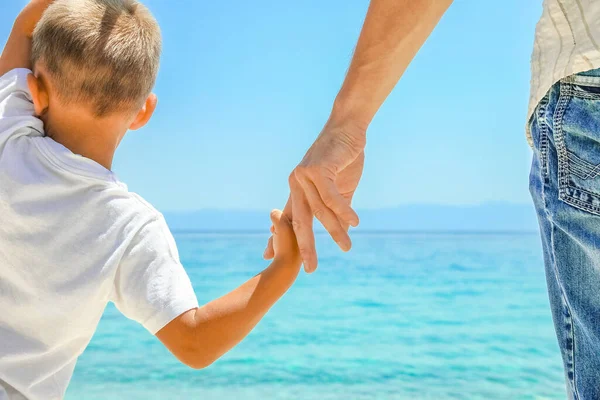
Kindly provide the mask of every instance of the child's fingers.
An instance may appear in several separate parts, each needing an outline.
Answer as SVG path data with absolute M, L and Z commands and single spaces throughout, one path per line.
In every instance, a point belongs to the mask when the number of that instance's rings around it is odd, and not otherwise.
M 274 258 L 274 251 L 273 240 L 273 236 L 271 236 L 268 241 L 268 243 L 263 255 L 264 259 L 269 260 L 273 258 Z
M 263 258 L 267 260 L 274 258 L 275 253 L 274 251 L 273 236 L 275 233 L 275 226 L 271 224 L 270 231 L 272 235 L 269 239 L 267 246 L 263 254 Z
M 275 209 L 271 211 L 270 216 L 272 223 L 271 229 L 271 233 L 275 234 L 278 233 L 279 229 L 278 230 L 283 215 L 281 210 Z
M 293 229 L 291 223 L 288 218 L 284 215 L 281 210 L 274 209 L 271 213 L 271 219 L 273 224 L 274 230 L 273 235 L 285 236 L 292 235 Z
M 270 218 L 272 223 L 272 233 L 274 229 L 275 229 L 281 218 L 282 213 L 280 210 L 274 209 L 273 209 L 270 214 Z

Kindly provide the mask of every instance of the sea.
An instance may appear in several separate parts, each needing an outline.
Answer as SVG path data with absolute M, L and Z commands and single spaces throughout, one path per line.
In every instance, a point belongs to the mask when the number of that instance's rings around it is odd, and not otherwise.
M 539 235 L 535 233 L 494 233 L 354 232 L 352 251 L 343 254 L 325 233 L 317 235 L 320 264 L 315 274 L 301 273 L 295 284 L 242 343 L 205 370 L 193 370 L 179 363 L 159 341 L 138 324 L 122 316 L 112 304 L 108 306 L 95 335 L 78 362 L 65 399 L 148 400 L 152 399 L 273 400 L 316 399 L 322 400 L 455 399 L 515 400 L 565 399 L 564 376 L 548 303 Z M 205 303 L 230 291 L 269 265 L 261 257 L 268 235 L 249 232 L 208 233 L 204 232 L 175 232 L 181 259 L 192 281 L 200 303 Z

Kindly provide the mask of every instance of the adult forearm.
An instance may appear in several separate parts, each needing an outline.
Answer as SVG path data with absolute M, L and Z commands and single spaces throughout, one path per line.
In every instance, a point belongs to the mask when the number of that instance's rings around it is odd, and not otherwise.
M 197 309 L 195 316 L 195 340 L 197 341 L 199 354 L 196 355 L 196 362 L 201 367 L 208 365 L 220 357 L 241 341 L 256 325 L 281 296 L 288 290 L 295 280 L 300 268 L 287 265 L 275 260 L 268 268 L 233 291 Z
M 345 80 L 334 104 L 331 120 L 343 123 L 348 122 L 365 130 L 418 51 L 453 0 L 372 0 Z

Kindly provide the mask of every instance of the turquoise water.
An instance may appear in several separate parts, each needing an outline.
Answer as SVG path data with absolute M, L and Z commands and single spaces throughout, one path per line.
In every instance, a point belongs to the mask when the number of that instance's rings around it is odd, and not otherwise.
M 353 235 L 354 247 L 350 254 L 340 253 L 325 235 L 319 235 L 320 267 L 314 275 L 301 274 L 296 284 L 242 343 L 208 369 L 195 371 L 179 364 L 154 337 L 109 306 L 90 345 L 79 361 L 66 399 L 237 399 L 318 399 L 322 400 L 373 399 L 564 399 L 562 367 L 554 335 L 546 292 L 539 238 L 534 234 L 358 234 Z M 189 273 L 200 301 L 204 303 L 229 291 L 261 270 L 267 264 L 260 258 L 267 235 L 249 234 L 176 234 L 182 261 Z

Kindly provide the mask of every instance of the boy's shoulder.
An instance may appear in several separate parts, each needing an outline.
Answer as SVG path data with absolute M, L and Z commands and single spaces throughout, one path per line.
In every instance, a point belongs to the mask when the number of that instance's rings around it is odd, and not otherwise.
M 137 193 L 129 191 L 125 188 L 125 189 L 135 205 L 135 207 L 140 209 L 140 211 L 152 218 L 163 218 L 163 215 L 150 203 Z
M 117 180 L 111 184 L 112 183 L 107 182 L 106 186 L 107 195 L 105 200 L 103 195 L 98 197 L 99 203 L 106 203 L 106 206 L 114 210 L 128 211 L 131 213 L 143 216 L 148 219 L 152 219 L 163 218 L 162 213 L 156 209 L 153 205 L 138 194 L 129 190 L 126 184 Z
M 114 238 L 115 243 L 129 243 L 141 240 L 155 244 L 150 247 L 155 247 L 157 242 L 166 240 L 170 242 L 171 232 L 166 220 L 162 213 L 137 193 L 129 191 L 125 185 L 119 182 L 118 186 L 108 183 L 97 186 L 78 198 L 71 197 L 71 200 L 80 213 L 84 214 L 77 223 L 86 227 L 94 226 L 93 230 L 97 230 L 98 236 L 107 235 Z

